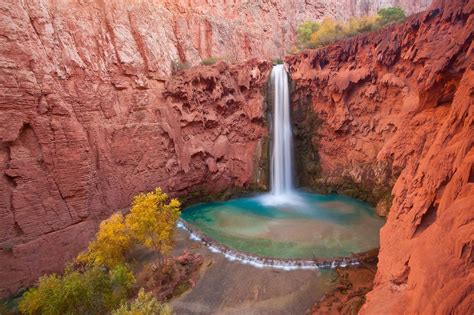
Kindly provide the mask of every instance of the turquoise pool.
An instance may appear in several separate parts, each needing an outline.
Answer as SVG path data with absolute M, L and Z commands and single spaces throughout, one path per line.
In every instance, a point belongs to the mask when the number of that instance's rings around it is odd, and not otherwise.
M 376 215 L 372 207 L 365 203 L 342 195 L 321 195 L 298 191 L 294 191 L 290 194 L 279 196 L 266 194 L 255 197 L 234 199 L 228 201 L 197 204 L 184 210 L 182 214 L 182 219 L 209 237 L 230 248 L 245 253 L 267 257 L 309 259 L 314 257 L 327 258 L 345 256 L 379 247 L 379 231 L 385 221 Z

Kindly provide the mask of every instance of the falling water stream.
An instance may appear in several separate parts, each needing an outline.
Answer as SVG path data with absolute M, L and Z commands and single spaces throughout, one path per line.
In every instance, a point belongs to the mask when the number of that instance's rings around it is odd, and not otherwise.
M 275 65 L 271 74 L 271 90 L 273 103 L 271 170 L 270 174 L 271 192 L 259 196 L 198 204 L 185 209 L 179 226 L 189 231 L 192 238 L 203 242 L 213 251 L 222 253 L 228 258 L 261 267 L 269 267 L 287 269 L 330 267 L 357 263 L 350 259 L 333 259 L 337 257 L 348 257 L 351 253 L 367 251 L 379 246 L 378 232 L 384 221 L 377 217 L 371 207 L 365 203 L 348 197 L 337 195 L 319 195 L 298 190 L 294 186 L 293 161 L 293 153 L 288 75 L 283 65 Z
M 271 163 L 271 192 L 273 196 L 290 195 L 294 188 L 293 181 L 293 146 L 290 113 L 289 90 L 288 77 L 283 65 L 275 65 L 272 71 L 271 77 L 274 94 L 273 127 L 273 149 Z

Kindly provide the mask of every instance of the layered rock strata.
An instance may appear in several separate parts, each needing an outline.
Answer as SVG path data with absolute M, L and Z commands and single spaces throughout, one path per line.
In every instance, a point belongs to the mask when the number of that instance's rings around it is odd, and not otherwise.
M 117 0 L 113 1 L 97 0 L 79 1 L 75 0 L 59 1 L 38 0 L 37 1 L 3 1 L 2 6 L 2 25 L 6 32 L 12 31 L 21 21 L 28 22 L 28 32 L 36 33 L 41 43 L 38 48 L 46 49 L 48 55 L 51 60 L 60 60 L 67 57 L 68 63 L 60 67 L 58 74 L 67 75 L 70 64 L 89 69 L 105 69 L 110 66 L 105 61 L 95 64 L 96 56 L 105 53 L 115 56 L 108 61 L 120 65 L 124 72 L 134 74 L 145 71 L 156 76 L 170 75 L 173 65 L 197 65 L 201 60 L 211 57 L 221 58 L 233 62 L 255 57 L 268 59 L 280 57 L 293 47 L 296 36 L 297 26 L 304 21 L 332 17 L 338 19 L 345 19 L 355 15 L 374 14 L 379 8 L 394 5 L 400 5 L 410 14 L 424 9 L 430 0 L 402 1 L 330 0 L 239 1 L 205 0 L 136 0 Z M 18 40 L 21 38 L 8 36 L 8 40 Z
M 436 1 L 429 10 L 410 19 L 402 25 L 390 27 L 378 32 L 343 41 L 322 49 L 308 51 L 286 58 L 294 85 L 293 99 L 297 142 L 312 146 L 303 154 L 300 172 L 306 185 L 318 188 L 329 186 L 338 191 L 364 192 L 376 202 L 381 201 L 390 206 L 386 225 L 382 228 L 378 270 L 373 289 L 367 296 L 367 302 L 361 310 L 361 314 L 468 314 L 474 311 L 473 285 L 474 281 L 474 67 L 473 60 L 474 0 Z M 386 191 L 387 187 L 392 191 L 388 199 L 376 191 Z
M 159 186 L 174 196 L 188 196 L 194 193 L 215 193 L 230 189 L 265 188 L 265 179 L 257 170 L 267 162 L 261 162 L 262 147 L 267 136 L 264 95 L 271 62 L 252 60 L 236 65 L 229 65 L 222 62 L 210 67 L 203 66 L 188 70 L 169 78 L 158 77 L 154 70 L 160 65 L 136 51 L 137 38 L 113 37 L 114 32 L 101 32 L 100 27 L 107 29 L 106 19 L 92 27 L 94 20 L 81 20 L 90 24 L 72 24 L 56 15 L 52 18 L 44 2 L 14 4 L 1 2 L 0 39 L 0 195 L 0 295 L 5 296 L 33 283 L 43 273 L 60 271 L 64 264 L 84 248 L 95 232 L 97 222 L 113 212 L 127 207 L 133 195 Z M 121 35 L 134 30 L 115 28 Z

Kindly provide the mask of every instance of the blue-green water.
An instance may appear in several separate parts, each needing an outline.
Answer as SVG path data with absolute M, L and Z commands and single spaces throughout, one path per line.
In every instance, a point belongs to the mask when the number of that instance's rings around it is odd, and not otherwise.
M 314 257 L 327 258 L 343 256 L 349 256 L 353 253 L 361 252 L 373 249 L 379 246 L 379 230 L 384 223 L 384 219 L 379 218 L 368 204 L 351 198 L 339 195 L 321 195 L 294 191 L 290 194 L 276 199 L 273 195 L 267 194 L 252 198 L 245 198 L 235 199 L 223 202 L 214 202 L 194 205 L 183 211 L 182 218 L 188 223 L 196 227 L 206 235 L 228 247 L 245 253 L 278 258 L 310 258 Z

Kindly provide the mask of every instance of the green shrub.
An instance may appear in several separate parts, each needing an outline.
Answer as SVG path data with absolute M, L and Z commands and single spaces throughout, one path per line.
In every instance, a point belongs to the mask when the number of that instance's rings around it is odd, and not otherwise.
M 189 63 L 180 61 L 181 60 L 173 60 L 171 63 L 171 70 L 173 74 L 186 69 L 190 68 L 190 67 Z
M 317 31 L 312 34 L 311 39 L 311 46 L 318 47 L 324 46 L 332 43 L 346 37 L 344 31 L 344 25 L 332 19 L 328 18 L 323 20 L 320 27 Z
M 399 8 L 386 8 L 378 11 L 378 15 L 372 16 L 368 16 L 357 18 L 352 18 L 345 22 L 336 21 L 330 18 L 324 19 L 321 23 L 317 22 L 305 22 L 300 25 L 297 30 L 297 47 L 300 49 L 322 47 L 333 43 L 342 39 L 377 30 L 389 24 L 402 22 L 405 18 L 405 14 L 403 10 Z
M 310 21 L 306 21 L 298 26 L 297 31 L 297 44 L 300 49 L 309 48 L 311 47 L 307 47 L 310 42 L 312 34 L 317 31 L 320 27 L 320 23 L 318 22 Z
M 217 57 L 212 57 L 212 56 L 208 58 L 202 60 L 201 63 L 203 65 L 212 65 L 216 63 L 217 61 L 221 60 L 221 59 Z
M 136 279 L 125 263 L 127 254 L 132 245 L 137 244 L 154 249 L 163 255 L 167 255 L 171 249 L 173 236 L 177 220 L 180 214 L 180 202 L 176 199 L 168 200 L 168 196 L 158 188 L 152 192 L 145 194 L 140 194 L 134 198 L 130 213 L 124 218 L 121 214 L 117 213 L 101 223 L 100 227 L 95 239 L 90 243 L 87 251 L 79 255 L 75 261 L 75 270 L 72 265 L 66 269 L 63 276 L 55 274 L 47 275 L 40 278 L 36 287 L 31 288 L 24 294 L 19 303 L 18 308 L 23 314 L 43 314 L 47 315 L 74 314 L 108 314 L 130 297 Z M 152 298 L 143 292 L 136 301 L 149 306 L 156 304 Z M 160 314 L 171 314 L 169 307 L 160 305 Z M 144 312 L 133 312 L 132 314 L 156 314 Z M 0 307 L 1 313 L 6 312 Z
M 284 63 L 282 59 L 280 58 L 275 58 L 272 60 L 273 64 L 282 64 Z
M 172 313 L 171 308 L 166 304 L 162 304 L 150 293 L 146 293 L 142 287 L 139 292 L 137 298 L 130 304 L 126 303 L 122 303 L 120 307 L 112 312 L 112 315 L 171 315 Z
M 381 27 L 390 24 L 403 22 L 406 17 L 404 10 L 398 7 L 391 7 L 389 8 L 384 8 L 379 10 L 378 13 L 378 23 Z
M 43 314 L 47 315 L 76 314 L 101 314 L 109 312 L 117 307 L 128 295 L 135 281 L 133 275 L 125 265 L 119 265 L 108 272 L 102 268 L 95 266 L 87 269 L 82 273 L 76 270 L 68 268 L 63 276 L 55 274 L 44 276 L 39 279 L 37 287 L 29 289 L 24 295 L 19 304 L 19 310 L 25 314 Z

